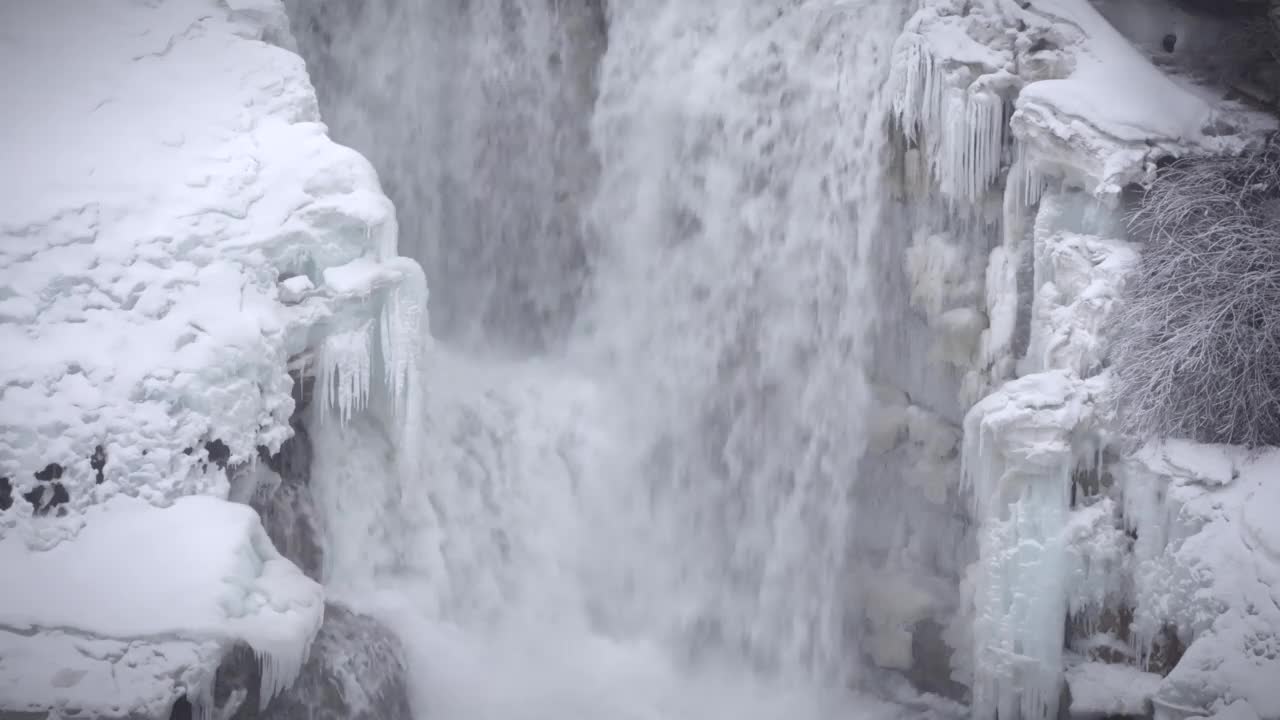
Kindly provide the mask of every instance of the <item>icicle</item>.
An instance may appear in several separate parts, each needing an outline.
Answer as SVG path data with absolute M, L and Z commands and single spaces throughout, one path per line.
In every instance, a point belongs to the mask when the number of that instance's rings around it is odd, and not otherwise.
M 926 156 L 930 171 L 941 192 L 949 201 L 967 204 L 977 203 L 1000 176 L 1006 125 L 1006 108 L 1002 96 L 990 90 L 950 85 L 941 65 L 934 57 L 925 40 L 917 34 L 906 34 L 898 41 L 896 66 L 894 111 L 907 141 L 919 145 Z
M 335 407 L 342 423 L 346 423 L 353 415 L 366 407 L 368 401 L 371 370 L 371 359 L 372 321 L 367 321 L 356 329 L 335 331 L 326 336 L 321 345 L 318 361 L 320 367 L 317 388 L 319 394 L 321 417 L 327 417 Z
M 386 387 L 393 413 L 398 417 L 404 414 L 406 402 L 413 402 L 419 393 L 417 381 L 423 369 L 424 351 L 427 335 L 425 318 L 428 292 L 424 273 L 417 263 L 405 258 L 397 258 L 393 261 L 404 274 L 400 283 L 390 290 L 382 308 L 380 336 Z

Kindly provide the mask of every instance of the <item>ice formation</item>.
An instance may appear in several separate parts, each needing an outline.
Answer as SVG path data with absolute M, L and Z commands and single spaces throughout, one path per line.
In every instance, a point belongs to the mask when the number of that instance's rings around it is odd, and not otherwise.
M 1058 370 L 1014 379 L 973 407 L 965 420 L 964 477 L 972 495 L 975 518 L 979 524 L 979 558 L 968 581 L 973 587 L 973 709 L 975 717 L 1054 717 L 1061 688 L 1064 619 L 1067 614 L 1069 553 L 1066 543 L 1072 493 L 1072 475 L 1078 465 L 1090 459 L 1078 457 L 1093 430 L 1092 404 L 1103 379 L 1082 380 L 1067 370 Z

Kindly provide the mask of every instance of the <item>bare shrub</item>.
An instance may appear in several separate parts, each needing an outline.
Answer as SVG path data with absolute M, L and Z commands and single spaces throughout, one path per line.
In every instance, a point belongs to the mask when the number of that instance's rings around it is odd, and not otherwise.
M 1114 379 L 1114 408 L 1123 433 L 1134 440 L 1167 437 L 1249 446 L 1280 445 L 1280 143 L 1273 140 L 1264 149 L 1242 157 L 1184 160 L 1165 168 L 1145 195 L 1131 222 L 1136 237 L 1146 240 L 1140 265 L 1127 285 L 1112 352 Z

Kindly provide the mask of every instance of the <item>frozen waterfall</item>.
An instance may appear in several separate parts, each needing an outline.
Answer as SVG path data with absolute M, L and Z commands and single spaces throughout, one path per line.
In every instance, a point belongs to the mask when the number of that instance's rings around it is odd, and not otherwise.
M 330 548 L 325 580 L 331 592 L 390 621 L 411 647 L 422 718 L 888 718 L 926 714 L 851 693 L 886 688 L 862 662 L 864 647 L 856 494 L 873 430 L 884 278 L 901 274 L 898 257 L 877 248 L 907 241 L 891 188 L 889 62 L 910 7 L 895 0 L 609 0 L 378 0 L 296 0 L 289 10 L 333 136 L 371 157 L 399 211 L 402 252 L 419 260 L 427 271 L 434 347 L 425 362 L 425 411 L 419 438 L 400 443 L 389 412 L 357 414 L 347 424 L 315 422 L 315 486 Z

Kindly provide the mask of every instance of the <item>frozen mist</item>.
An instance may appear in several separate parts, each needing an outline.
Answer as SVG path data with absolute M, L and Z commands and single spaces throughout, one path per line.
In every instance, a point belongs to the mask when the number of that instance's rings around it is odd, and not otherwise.
M 288 5 L 333 137 L 370 156 L 399 211 L 402 252 L 419 260 L 427 271 L 434 346 L 424 382 L 426 410 L 418 447 L 395 449 L 394 432 L 368 414 L 340 423 L 315 423 L 315 490 L 331 548 L 324 577 L 331 591 L 393 623 L 410 649 L 421 718 L 894 718 L 942 712 L 885 703 L 854 692 L 889 688 L 864 662 L 857 492 L 874 418 L 877 364 L 912 365 L 877 348 L 886 278 L 900 275 L 897 258 L 877 249 L 908 233 L 889 191 L 893 169 L 886 88 L 893 45 L 911 8 L 893 0 L 544 0 L 319 0 Z M 420 472 L 405 474 L 395 453 L 413 452 Z

